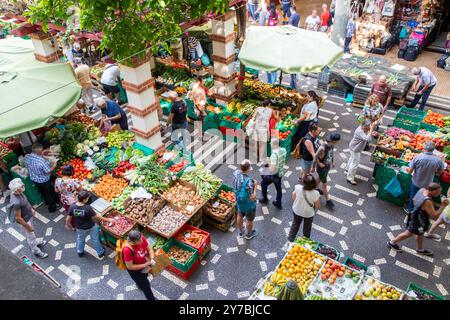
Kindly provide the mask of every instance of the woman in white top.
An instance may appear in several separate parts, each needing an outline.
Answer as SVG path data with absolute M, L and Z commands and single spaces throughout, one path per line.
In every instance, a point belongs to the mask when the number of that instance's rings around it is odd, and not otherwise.
M 267 1 L 265 0 L 260 0 L 259 3 L 256 13 L 257 14 L 259 15 L 259 22 L 260 26 L 265 26 L 268 19 L 268 14 L 269 14 Z
M 316 190 L 317 186 L 317 182 L 313 175 L 309 174 L 303 179 L 303 185 L 296 185 L 293 194 L 292 192 L 293 205 L 292 207 L 294 215 L 293 222 L 289 234 L 288 239 L 291 243 L 295 240 L 300 226 L 303 220 L 303 236 L 310 238 L 313 220 L 316 210 L 318 210 L 320 206 L 320 193 Z
M 306 96 L 307 102 L 301 109 L 300 117 L 295 122 L 296 125 L 298 125 L 298 129 L 293 138 L 291 146 L 293 151 L 299 142 L 308 132 L 309 126 L 313 121 L 317 121 L 319 108 L 319 98 L 315 91 L 310 90 L 312 91 L 308 91 Z
M 255 122 L 255 128 L 252 137 L 253 143 L 253 147 L 256 143 L 257 162 L 261 161 L 267 157 L 266 154 L 267 144 L 270 140 L 270 120 L 273 115 L 273 111 L 270 107 L 270 100 L 265 100 L 262 107 L 258 107 L 255 111 L 253 118 Z

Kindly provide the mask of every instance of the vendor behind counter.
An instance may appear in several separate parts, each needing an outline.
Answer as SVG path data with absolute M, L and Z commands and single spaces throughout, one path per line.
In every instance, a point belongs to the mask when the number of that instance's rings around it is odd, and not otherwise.
M 109 100 L 105 100 L 101 98 L 96 101 L 97 106 L 101 109 L 102 114 L 106 115 L 106 118 L 103 119 L 103 121 L 111 121 L 112 124 L 118 124 L 122 130 L 128 130 L 128 121 L 127 116 L 125 112 L 115 101 Z

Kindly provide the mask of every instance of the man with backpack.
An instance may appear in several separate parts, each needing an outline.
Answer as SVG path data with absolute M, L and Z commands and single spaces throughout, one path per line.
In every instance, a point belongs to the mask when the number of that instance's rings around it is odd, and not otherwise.
M 434 197 L 438 197 L 441 193 L 442 187 L 437 183 L 432 182 L 425 188 L 420 189 L 414 198 L 414 210 L 408 217 L 406 228 L 404 232 L 400 234 L 392 240 L 387 242 L 387 247 L 395 250 L 398 252 L 402 252 L 402 250 L 398 245 L 399 242 L 407 239 L 413 236 L 416 236 L 416 252 L 419 254 L 429 256 L 433 255 L 432 251 L 423 248 L 423 239 L 425 232 L 427 232 L 430 226 L 430 218 L 436 220 L 447 206 L 450 203 L 448 199 L 443 200 L 438 210 L 435 209 L 433 199 Z
M 333 210 L 335 206 L 329 197 L 328 189 L 327 184 L 328 173 L 331 168 L 335 166 L 334 159 L 334 147 L 341 138 L 340 133 L 331 133 L 326 137 L 325 141 L 318 149 L 314 157 L 313 163 L 313 167 L 316 171 L 322 184 L 322 191 L 326 201 L 326 206 L 331 210 Z
M 246 159 L 240 164 L 240 170 L 236 170 L 233 174 L 233 185 L 236 198 L 237 220 L 237 224 L 240 232 L 238 236 L 243 237 L 245 230 L 243 226 L 244 218 L 246 219 L 246 231 L 245 240 L 251 240 L 257 235 L 257 231 L 253 227 L 253 223 L 256 213 L 256 193 L 257 183 L 249 175 L 251 168 L 250 160 Z
M 139 289 L 142 290 L 147 300 L 156 300 L 151 289 L 150 282 L 148 277 L 151 267 L 156 264 L 154 259 L 155 255 L 152 247 L 141 233 L 136 230 L 129 231 L 126 242 L 118 241 L 116 251 L 116 264 L 120 270 L 126 270 Z

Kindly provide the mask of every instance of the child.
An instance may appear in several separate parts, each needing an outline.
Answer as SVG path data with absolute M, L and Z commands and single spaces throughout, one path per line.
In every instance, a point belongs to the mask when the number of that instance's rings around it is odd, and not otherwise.
M 439 241 L 442 237 L 434 233 L 434 232 L 437 228 L 439 226 L 442 224 L 446 224 L 446 225 L 450 224 L 450 206 L 447 206 L 439 217 L 433 224 L 429 230 L 429 231 L 424 234 L 425 237 Z M 450 201 L 450 188 L 447 193 L 447 199 L 449 199 Z

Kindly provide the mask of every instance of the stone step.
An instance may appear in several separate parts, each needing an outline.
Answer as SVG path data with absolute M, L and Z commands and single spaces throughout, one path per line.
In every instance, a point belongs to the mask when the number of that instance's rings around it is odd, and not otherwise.
M 427 102 L 427 106 L 438 109 L 450 112 L 450 98 L 443 97 L 439 96 L 431 95 L 428 100 Z M 406 100 L 408 101 L 412 101 L 415 95 L 412 91 L 407 94 Z

